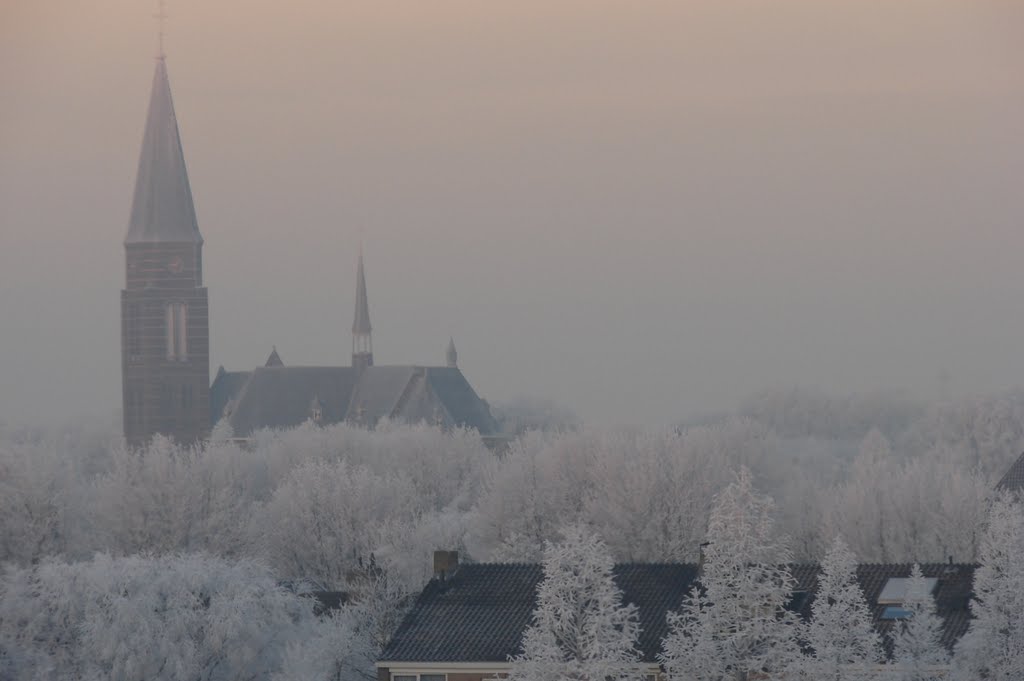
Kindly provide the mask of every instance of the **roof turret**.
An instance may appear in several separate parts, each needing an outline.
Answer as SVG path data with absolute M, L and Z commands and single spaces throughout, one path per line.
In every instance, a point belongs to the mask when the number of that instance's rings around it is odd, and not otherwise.
M 457 367 L 458 354 L 452 337 L 450 339 L 446 351 L 446 365 L 451 368 Z
M 284 366 L 283 362 L 280 357 L 276 350 L 276 346 L 272 346 L 272 351 L 268 357 L 264 366 L 267 367 L 280 367 Z

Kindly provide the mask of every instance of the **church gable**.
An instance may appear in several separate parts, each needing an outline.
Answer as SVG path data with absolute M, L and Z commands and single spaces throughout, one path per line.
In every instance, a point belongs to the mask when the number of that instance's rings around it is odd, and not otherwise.
M 476 429 L 483 435 L 497 434 L 499 428 L 489 409 L 487 403 L 478 396 L 461 371 L 455 367 L 437 367 L 427 369 L 428 383 L 431 391 L 442 405 L 456 426 Z
M 228 418 L 236 436 L 244 437 L 261 428 L 288 428 L 297 426 L 311 418 L 310 406 L 315 398 L 321 405 L 320 422 L 326 425 L 343 421 L 348 409 L 355 382 L 355 372 L 349 367 L 263 367 L 255 370 L 238 396 Z

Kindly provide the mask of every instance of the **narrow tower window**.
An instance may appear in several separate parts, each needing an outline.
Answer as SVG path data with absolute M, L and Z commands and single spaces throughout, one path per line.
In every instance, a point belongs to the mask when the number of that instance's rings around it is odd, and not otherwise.
M 165 309 L 165 333 L 167 356 L 168 361 L 178 360 L 183 361 L 187 359 L 187 305 L 183 303 L 169 303 Z
M 176 318 L 175 322 L 176 326 L 177 338 L 176 348 L 177 352 L 177 359 L 183 361 L 187 359 L 187 306 L 183 303 L 176 304 Z
M 167 304 L 165 310 L 165 329 L 166 349 L 167 359 L 172 362 L 176 357 L 176 344 L 175 321 L 175 304 Z

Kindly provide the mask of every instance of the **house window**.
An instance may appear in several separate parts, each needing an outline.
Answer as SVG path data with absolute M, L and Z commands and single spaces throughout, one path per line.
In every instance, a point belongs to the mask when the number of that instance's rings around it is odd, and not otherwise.
M 165 338 L 168 361 L 185 361 L 187 357 L 187 305 L 183 303 L 168 303 L 165 308 Z
M 910 619 L 913 615 L 912 611 L 903 608 L 898 606 L 890 606 L 885 608 L 880 618 L 882 620 L 901 620 Z

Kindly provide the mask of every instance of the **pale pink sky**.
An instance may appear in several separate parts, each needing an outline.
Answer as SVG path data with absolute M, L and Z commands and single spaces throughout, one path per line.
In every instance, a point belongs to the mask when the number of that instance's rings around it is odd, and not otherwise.
M 336 364 L 348 361 L 356 235 L 363 230 L 377 362 L 441 362 L 449 334 L 455 336 L 464 372 L 492 402 L 532 394 L 566 403 L 588 419 L 656 423 L 726 406 L 766 386 L 815 385 L 837 392 L 900 388 L 933 397 L 943 370 L 960 393 L 1024 385 L 1024 4 L 1016 0 L 877 0 L 461 2 L 168 0 L 168 65 L 205 247 L 206 281 L 210 289 L 213 367 L 244 368 L 261 363 L 274 343 L 288 364 Z M 119 405 L 119 310 L 124 236 L 155 51 L 154 1 L 0 0 L 0 420 L 12 422 L 115 415 Z

